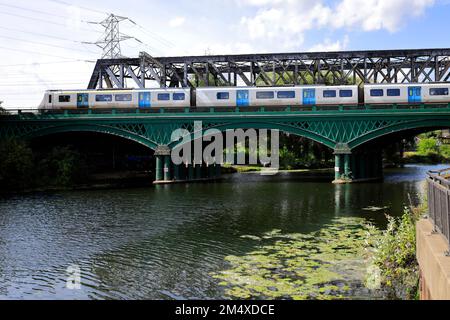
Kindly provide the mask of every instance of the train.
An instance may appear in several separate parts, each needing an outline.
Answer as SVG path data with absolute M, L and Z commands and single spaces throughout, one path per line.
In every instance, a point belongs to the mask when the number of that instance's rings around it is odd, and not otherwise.
M 67 91 L 61 90 L 54 90 L 46 91 L 42 101 L 39 106 L 40 110 L 65 109 L 77 109 L 90 108 L 95 109 L 108 108 L 132 108 L 136 109 L 161 108 L 235 107 L 288 106 L 321 106 L 371 104 L 402 104 L 425 103 L 450 103 L 450 83 L 411 83 L 407 84 L 365 84 L 362 89 L 356 85 L 342 85 L 338 86 L 318 85 L 283 87 L 216 87 L 194 88 L 168 88 L 146 89 L 74 90 Z

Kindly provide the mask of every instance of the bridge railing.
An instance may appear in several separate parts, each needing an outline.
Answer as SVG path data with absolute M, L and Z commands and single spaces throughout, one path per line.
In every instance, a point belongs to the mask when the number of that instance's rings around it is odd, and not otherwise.
M 436 171 L 429 171 L 427 179 L 428 189 L 428 205 L 429 215 L 434 227 L 434 231 L 440 232 L 446 239 L 449 244 L 449 251 L 450 249 L 450 167 L 445 169 Z
M 185 107 L 183 108 L 175 107 L 160 108 L 162 107 L 142 108 L 97 108 L 93 109 L 87 108 L 59 110 L 61 109 L 18 109 L 14 110 L 10 109 L 6 110 L 0 116 L 16 116 L 20 118 L 49 118 L 63 116 L 83 116 L 87 115 L 112 116 L 138 114 L 142 115 L 157 114 L 190 113 L 281 113 L 285 112 L 294 113 L 302 113 L 321 112 L 325 113 L 354 112 L 368 113 L 373 112 L 394 112 L 417 111 L 429 111 L 450 110 L 450 103 L 436 103 L 434 104 L 397 104 L 355 105 L 333 105 L 289 106 L 235 107 Z

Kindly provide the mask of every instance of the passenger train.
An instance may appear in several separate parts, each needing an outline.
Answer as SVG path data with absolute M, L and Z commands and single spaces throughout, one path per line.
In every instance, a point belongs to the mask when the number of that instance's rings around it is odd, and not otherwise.
M 155 108 L 235 107 L 280 106 L 309 106 L 313 105 L 322 106 L 372 104 L 450 103 L 449 93 L 450 83 L 418 83 L 416 84 L 365 84 L 363 90 L 355 85 L 333 86 L 318 85 L 285 87 L 214 87 L 190 89 L 186 88 L 140 89 L 90 90 L 63 91 L 59 90 L 47 91 L 40 105 L 39 109 L 127 108 L 138 108 L 142 109 Z

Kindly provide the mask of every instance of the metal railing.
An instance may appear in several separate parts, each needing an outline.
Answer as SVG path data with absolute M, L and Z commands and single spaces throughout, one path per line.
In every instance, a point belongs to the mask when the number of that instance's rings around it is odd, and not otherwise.
M 450 249 L 450 168 L 441 170 L 428 172 L 427 182 L 428 186 L 428 203 L 429 217 L 433 224 L 435 232 L 440 232 L 446 239 L 449 244 Z
M 252 107 L 181 107 L 176 107 L 164 108 L 158 107 L 148 108 L 103 108 L 55 109 L 7 109 L 4 113 L 0 113 L 0 118 L 14 117 L 25 118 L 35 117 L 40 118 L 58 116 L 103 115 L 101 116 L 138 115 L 163 114 L 196 114 L 205 113 L 209 114 L 214 113 L 270 113 L 274 114 L 281 113 L 307 113 L 316 112 L 329 113 L 352 112 L 358 113 L 385 112 L 400 112 L 415 111 L 419 112 L 423 111 L 434 112 L 446 111 L 450 110 L 450 103 L 438 103 L 434 104 L 391 104 L 369 105 L 340 105 L 318 106 L 274 106 Z

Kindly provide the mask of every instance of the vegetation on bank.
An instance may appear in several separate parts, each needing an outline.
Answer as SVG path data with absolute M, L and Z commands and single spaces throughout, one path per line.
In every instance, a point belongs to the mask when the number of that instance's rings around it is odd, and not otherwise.
M 445 144 L 439 139 L 440 131 L 435 131 L 429 133 L 423 134 L 418 136 L 418 140 L 415 151 L 405 152 L 404 157 L 404 162 L 409 163 L 419 163 L 434 164 L 446 162 L 450 162 L 450 144 Z
M 13 139 L 6 139 L 0 142 L 0 191 L 7 192 L 33 189 L 58 187 L 59 188 L 66 188 L 85 181 L 87 176 L 87 167 L 83 158 L 78 152 L 68 147 L 54 147 L 48 152 L 42 153 L 34 152 L 24 141 Z
M 366 280 L 366 286 L 370 288 L 379 288 L 386 299 L 400 299 L 404 300 L 417 299 L 419 287 L 419 269 L 416 257 L 416 222 L 426 213 L 426 206 L 422 205 L 416 208 L 405 209 L 404 214 L 398 218 L 387 216 L 388 222 L 386 230 L 382 231 L 371 225 L 368 226 L 368 231 L 366 241 L 366 249 L 368 258 L 370 262 L 368 269 Z

